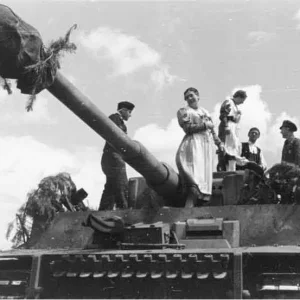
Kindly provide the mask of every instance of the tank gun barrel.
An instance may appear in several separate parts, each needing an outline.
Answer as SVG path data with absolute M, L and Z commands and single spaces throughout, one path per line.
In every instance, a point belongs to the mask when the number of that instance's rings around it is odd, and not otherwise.
M 161 163 L 139 143 L 132 140 L 108 118 L 83 94 L 56 69 L 59 64 L 57 56 L 64 46 L 57 47 L 57 41 L 50 44 L 48 51 L 43 45 L 42 39 L 38 31 L 32 26 L 26 23 L 20 18 L 7 6 L 0 4 L 0 53 L 0 75 L 4 80 L 4 87 L 11 93 L 10 87 L 6 79 L 17 79 L 17 86 L 22 93 L 34 95 L 42 90 L 46 88 L 58 99 L 98 134 L 104 138 L 110 145 L 123 155 L 124 160 L 141 174 L 143 175 L 148 183 L 157 193 L 165 198 L 171 198 L 176 197 L 179 183 L 179 179 L 178 174 L 165 164 Z M 77 26 L 73 26 L 69 30 L 64 38 L 60 40 L 69 49 L 76 49 L 75 44 L 69 42 L 70 31 Z M 30 109 L 31 105 L 27 107 Z
M 171 167 L 164 163 L 159 162 L 140 142 L 131 139 L 117 126 L 86 96 L 82 93 L 67 79 L 58 70 L 53 84 L 47 90 L 66 106 L 84 122 L 103 138 L 116 150 L 122 154 L 124 160 L 144 177 L 149 185 L 160 195 L 168 199 L 175 199 L 179 197 L 178 189 L 179 183 L 179 176 Z

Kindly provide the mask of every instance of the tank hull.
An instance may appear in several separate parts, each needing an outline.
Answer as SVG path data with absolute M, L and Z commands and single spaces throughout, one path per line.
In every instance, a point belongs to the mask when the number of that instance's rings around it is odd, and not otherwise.
M 82 225 L 88 214 L 81 212 L 59 214 L 33 249 L 2 252 L 0 256 L 0 296 L 5 297 L 54 298 L 58 299 L 73 298 L 131 298 L 182 298 L 186 299 L 201 298 L 233 298 L 237 299 L 248 298 L 299 298 L 300 250 L 299 244 L 300 208 L 286 205 L 258 205 L 256 206 L 230 206 L 183 209 L 165 207 L 157 211 L 133 210 L 94 212 L 102 216 L 119 215 L 127 222 L 134 223 L 138 222 L 151 223 L 159 221 L 170 224 L 175 222 L 197 217 L 220 217 L 231 220 L 239 220 L 241 233 L 240 247 L 232 248 L 163 249 L 149 250 L 83 250 L 91 241 L 93 230 Z
M 164 207 L 158 210 L 150 210 L 146 209 L 136 210 L 132 209 L 125 210 L 105 211 L 93 212 L 98 216 L 109 217 L 115 215 L 122 217 L 126 223 L 132 224 L 141 222 L 148 223 L 162 222 L 171 224 L 178 221 L 182 221 L 193 218 L 204 217 L 222 218 L 230 220 L 238 220 L 240 225 L 240 244 L 242 247 L 259 246 L 284 245 L 296 245 L 300 244 L 300 207 L 296 205 L 226 205 L 220 206 L 185 208 L 180 208 Z M 51 226 L 34 247 L 39 249 L 72 248 L 84 248 L 92 237 L 93 230 L 87 227 L 81 226 L 88 216 L 88 212 L 68 212 L 59 214 L 53 221 Z

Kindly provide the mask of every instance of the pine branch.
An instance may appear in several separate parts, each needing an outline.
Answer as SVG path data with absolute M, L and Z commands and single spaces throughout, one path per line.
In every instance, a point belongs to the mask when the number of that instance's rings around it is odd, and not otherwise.
M 29 111 L 33 110 L 33 105 L 36 99 L 36 95 L 42 85 L 44 81 L 47 76 L 47 72 L 56 72 L 56 69 L 60 69 L 60 57 L 62 56 L 62 52 L 66 52 L 73 53 L 77 48 L 75 44 L 69 42 L 70 35 L 72 31 L 78 27 L 75 23 L 68 31 L 64 38 L 59 38 L 55 41 L 52 41 L 48 47 L 44 49 L 45 55 L 45 59 L 38 62 L 36 64 L 30 65 L 25 68 L 27 72 L 32 72 L 34 77 L 34 82 L 32 92 L 26 105 L 26 110 Z
M 0 76 L 0 80 L 2 88 L 8 92 L 8 94 L 12 94 L 11 86 L 11 82 L 7 79 Z

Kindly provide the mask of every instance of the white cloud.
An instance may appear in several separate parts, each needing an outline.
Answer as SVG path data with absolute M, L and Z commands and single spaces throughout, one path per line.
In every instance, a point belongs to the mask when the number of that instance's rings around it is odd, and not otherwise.
M 268 32 L 262 31 L 253 31 L 249 33 L 247 37 L 250 41 L 253 47 L 259 46 L 260 45 L 264 43 L 270 42 L 272 40 L 277 36 L 275 35 L 277 34 Z
M 11 244 L 5 238 L 6 229 L 8 222 L 12 220 L 17 210 L 26 200 L 26 196 L 29 191 L 36 188 L 41 179 L 50 175 L 55 175 L 60 172 L 69 172 L 78 189 L 83 188 L 87 191 L 89 195 L 87 199 L 90 206 L 94 208 L 98 207 L 104 183 L 104 176 L 101 170 L 100 163 L 100 154 L 98 149 L 94 148 L 86 148 L 76 149 L 72 152 L 57 148 L 50 147 L 40 142 L 29 136 L 23 137 L 0 137 L 0 181 L 1 185 L 0 194 L 0 200 L 4 208 L 0 213 L 0 248 L 7 247 Z
M 79 35 L 79 40 L 82 45 L 89 50 L 100 60 L 106 59 L 112 61 L 114 68 L 113 76 L 132 74 L 143 68 L 150 68 L 150 77 L 152 81 L 156 86 L 157 89 L 160 89 L 167 84 L 172 84 L 178 77 L 170 74 L 168 65 L 164 64 L 162 61 L 161 55 L 147 44 L 139 40 L 137 37 L 123 33 L 119 30 L 106 27 L 99 27 L 98 29 L 94 30 L 87 34 L 82 32 Z
M 21 94 L 18 90 L 14 89 L 12 94 L 8 96 L 7 92 L 1 89 L 0 92 L 0 123 L 8 124 L 12 125 L 33 124 L 54 124 L 58 121 L 52 116 L 50 116 L 48 109 L 48 99 L 44 96 L 42 94 L 38 94 L 33 106 L 33 111 L 27 112 L 25 108 L 28 97 Z
M 184 135 L 183 130 L 179 126 L 176 117 L 170 121 L 168 126 L 164 129 L 160 127 L 156 124 L 150 124 L 138 129 L 135 133 L 133 139 L 137 140 L 140 142 L 151 152 L 160 160 L 169 164 L 175 168 L 175 158 L 176 152 L 181 141 Z
M 87 48 L 93 51 L 94 54 L 100 59 L 111 59 L 114 63 L 116 75 L 120 75 L 129 74 L 137 70 L 142 67 L 152 66 L 158 63 L 160 59 L 160 55 L 146 44 L 142 42 L 133 36 L 127 35 L 118 30 L 114 30 L 106 27 L 101 27 L 87 34 L 81 34 L 80 39 L 81 43 Z
M 169 67 L 166 65 L 160 65 L 160 66 L 153 70 L 151 74 L 151 79 L 155 85 L 157 90 L 161 90 L 164 86 L 168 85 L 172 85 L 176 80 L 179 81 L 187 81 L 183 79 L 182 79 L 175 75 L 171 75 L 169 72 Z

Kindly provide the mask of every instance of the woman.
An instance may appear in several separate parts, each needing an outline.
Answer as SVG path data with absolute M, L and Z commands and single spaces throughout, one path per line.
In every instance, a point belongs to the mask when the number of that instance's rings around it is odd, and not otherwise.
M 183 181 L 183 186 L 187 194 L 186 207 L 192 207 L 197 204 L 209 201 L 212 189 L 213 160 L 214 148 L 213 142 L 218 146 L 219 150 L 223 151 L 223 147 L 219 139 L 214 132 L 214 125 L 208 112 L 199 106 L 199 93 L 197 89 L 190 87 L 184 93 L 184 97 L 187 102 L 187 106 L 181 109 L 177 112 L 177 116 L 179 124 L 183 129 L 186 134 L 180 145 L 176 155 L 176 163 L 181 177 Z
M 241 112 L 238 108 L 239 105 L 243 104 L 247 97 L 246 91 L 241 90 L 237 90 L 234 94 L 232 98 L 224 101 L 220 109 L 220 113 L 219 138 L 224 144 L 226 155 L 219 155 L 218 171 L 236 171 L 236 162 L 240 165 L 245 164 L 245 160 L 241 158 L 240 154 L 241 150 L 241 145 L 239 141 L 239 124 L 241 117 Z

